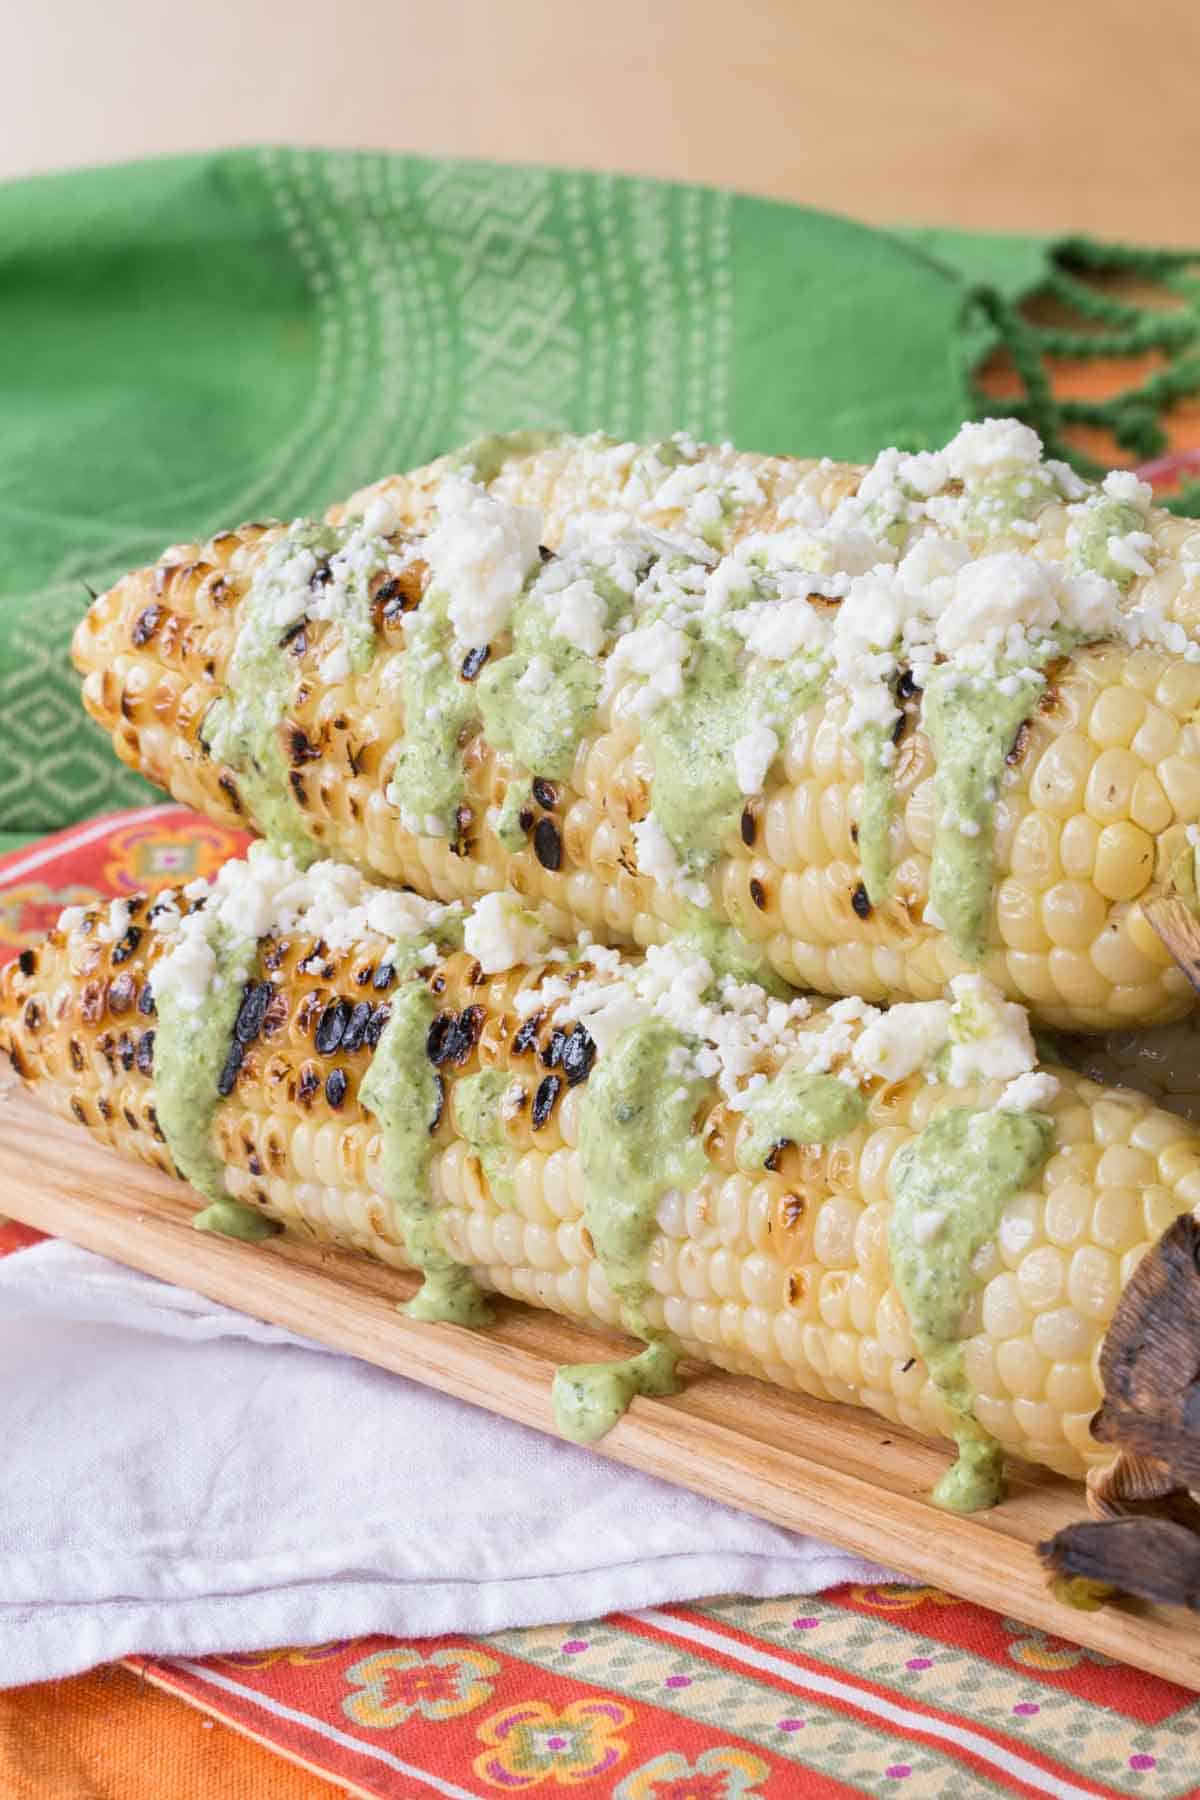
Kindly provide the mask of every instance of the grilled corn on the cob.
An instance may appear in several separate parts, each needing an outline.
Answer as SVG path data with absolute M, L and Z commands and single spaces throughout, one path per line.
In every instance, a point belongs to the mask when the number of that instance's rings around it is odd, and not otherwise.
M 994 1493 L 998 1447 L 1075 1476 L 1104 1457 L 1087 1428 L 1100 1397 L 1095 1359 L 1120 1293 L 1139 1257 L 1173 1218 L 1200 1201 L 1200 1139 L 1184 1122 L 1131 1094 L 1111 1094 L 1070 1072 L 1033 1073 L 1024 1015 L 975 977 L 959 978 L 953 1000 L 880 1013 L 851 1000 L 826 1008 L 714 977 L 700 956 L 677 947 L 632 960 L 606 950 L 548 953 L 544 930 L 512 897 L 493 896 L 466 919 L 464 947 L 451 950 L 457 910 L 422 909 L 414 897 L 367 889 L 352 871 L 321 863 L 305 877 L 260 851 L 177 903 L 139 900 L 72 914 L 0 978 L 0 1046 L 49 1103 L 122 1151 L 194 1179 L 208 1203 L 202 1222 L 234 1231 L 279 1224 L 426 1272 L 425 1315 L 478 1320 L 482 1288 L 605 1325 L 625 1324 L 650 1346 L 638 1363 L 566 1373 L 560 1385 L 564 1420 L 586 1436 L 610 1423 L 631 1390 L 666 1387 L 678 1352 L 958 1440 L 964 1455 L 945 1498 L 966 1505 Z
M 590 440 L 498 441 L 359 495 L 325 527 L 247 526 L 173 550 L 96 601 L 75 636 L 86 704 L 128 762 L 184 800 L 223 820 L 251 823 L 297 855 L 336 854 L 381 878 L 446 900 L 509 887 L 544 905 L 555 935 L 643 945 L 664 940 L 696 904 L 756 942 L 789 983 L 830 994 L 935 998 L 953 974 L 974 965 L 1051 1025 L 1089 1030 L 1182 1017 L 1193 1004 L 1188 984 L 1138 910 L 1188 848 L 1186 830 L 1200 819 L 1200 661 L 1188 635 L 1200 615 L 1200 532 L 1156 509 L 1132 476 L 1087 491 L 1064 466 L 1039 462 L 1034 434 L 1008 421 L 965 429 L 938 457 L 885 453 L 871 471 L 705 450 L 681 440 L 649 450 Z
M 1127 1086 L 1149 1097 L 1154 1103 L 1200 1126 L 1200 1032 L 1194 1015 L 1182 1020 L 1142 1031 L 1124 1030 L 1090 1036 L 1065 1034 L 1055 1040 L 1055 1048 L 1061 1060 L 1090 1079 L 1111 1086 Z

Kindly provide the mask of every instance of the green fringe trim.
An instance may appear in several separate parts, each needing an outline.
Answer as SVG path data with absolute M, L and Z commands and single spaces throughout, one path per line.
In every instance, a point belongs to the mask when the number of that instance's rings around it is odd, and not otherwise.
M 1161 419 L 1175 401 L 1200 391 L 1200 255 L 1191 252 L 1127 247 L 1075 236 L 1058 242 L 1050 252 L 1050 271 L 1039 292 L 1052 295 L 1081 320 L 1078 328 L 1039 324 L 1026 318 L 1017 307 L 991 289 L 976 289 L 967 304 L 994 347 L 1006 349 L 1025 391 L 1009 410 L 1039 431 L 1048 454 L 1070 462 L 1081 474 L 1095 479 L 1103 468 L 1064 439 L 1064 428 L 1073 423 L 1105 428 L 1132 458 L 1144 462 L 1164 452 L 1169 440 Z M 1047 356 L 1106 359 L 1140 354 L 1159 349 L 1171 361 L 1140 384 L 1101 401 L 1064 401 L 1055 396 L 1043 362 Z M 1082 277 L 1099 273 L 1138 274 L 1177 294 L 1183 305 L 1166 312 L 1099 293 Z M 1166 505 L 1175 512 L 1200 515 L 1200 481 L 1188 481 Z M 971 404 L 977 418 L 995 411 L 996 403 L 979 386 L 979 365 L 968 374 Z

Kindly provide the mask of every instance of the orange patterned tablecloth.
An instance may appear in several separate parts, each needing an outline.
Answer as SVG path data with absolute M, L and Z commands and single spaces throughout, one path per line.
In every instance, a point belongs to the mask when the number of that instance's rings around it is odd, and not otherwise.
M 382 1638 L 189 1661 L 154 1659 L 0 1697 L 0 1795 L 9 1800 L 268 1800 L 335 1789 L 390 1800 L 436 1795 L 462 1800 L 569 1791 L 580 1800 L 780 1800 L 864 1793 L 953 1800 L 1002 1793 L 1057 1796 L 1142 1795 L 1148 1800 L 1200 1800 L 1200 1703 L 1190 1693 L 928 1588 L 849 1588 L 795 1601 L 728 1601 L 497 1634 L 400 1642 Z M 120 893 L 206 875 L 245 840 L 166 804 L 93 822 L 0 860 L 0 961 L 37 937 L 63 906 L 95 893 Z M 38 1234 L 0 1224 L 0 1253 L 17 1253 Z M 193 1707 L 259 1742 L 240 1744 L 189 1710 Z M 147 1692 L 152 1687 L 191 1703 L 188 1710 Z M 260 1744 L 310 1771 L 274 1762 Z

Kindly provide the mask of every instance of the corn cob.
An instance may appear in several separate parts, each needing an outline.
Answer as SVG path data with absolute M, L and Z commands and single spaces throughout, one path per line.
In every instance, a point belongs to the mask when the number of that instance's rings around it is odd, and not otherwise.
M 1030 518 L 1012 517 L 985 487 L 949 480 L 936 504 L 976 508 L 940 537 L 965 542 L 975 560 L 1060 572 L 1087 552 L 1122 588 L 1121 609 L 1154 621 L 1153 641 L 1077 643 L 1045 672 L 998 763 L 994 803 L 960 829 L 995 833 L 978 947 L 965 947 L 931 906 L 945 817 L 926 699 L 892 664 L 896 743 L 883 791 L 871 779 L 847 694 L 823 684 L 811 704 L 798 704 L 761 788 L 730 814 L 700 893 L 795 986 L 831 994 L 930 999 L 970 963 L 1056 1028 L 1093 1031 L 1180 1018 L 1195 1004 L 1189 985 L 1141 914 L 1140 902 L 1163 887 L 1200 815 L 1200 668 L 1186 638 L 1200 611 L 1200 537 L 1193 523 L 1097 493 L 1076 521 L 1067 477 L 1032 464 Z M 606 943 L 641 946 L 668 938 L 698 893 L 647 844 L 658 757 L 637 711 L 647 684 L 640 674 L 617 679 L 560 772 L 530 767 L 489 743 L 461 697 L 485 660 L 505 657 L 506 631 L 464 658 L 458 693 L 466 721 L 446 760 L 462 763 L 461 801 L 444 821 L 413 818 L 392 783 L 405 752 L 404 661 L 408 615 L 425 604 L 430 572 L 420 557 L 436 496 L 449 462 L 387 480 L 330 515 L 342 523 L 383 500 L 393 507 L 404 573 L 370 578 L 369 653 L 358 674 L 347 668 L 335 623 L 309 616 L 279 651 L 285 690 L 269 747 L 278 759 L 278 795 L 303 838 L 381 878 L 449 901 L 508 887 L 534 900 L 564 942 L 584 928 Z M 224 821 L 270 827 L 250 774 L 207 752 L 204 725 L 226 687 L 247 593 L 284 528 L 252 525 L 170 551 L 156 567 L 132 574 L 93 605 L 75 636 L 86 705 L 126 760 L 181 799 Z M 671 469 L 648 452 L 585 439 L 463 453 L 503 500 L 544 510 L 543 540 L 553 549 L 572 523 L 615 508 L 637 524 L 758 547 L 845 502 L 875 524 L 898 465 L 887 452 L 871 475 L 871 506 L 852 500 L 864 471 L 845 465 L 800 463 L 675 447 Z M 863 838 L 872 809 L 890 861 L 890 887 L 870 875 Z M 702 818 L 709 774 L 728 775 L 728 755 L 712 759 L 685 798 Z M 813 575 L 815 612 L 836 611 L 837 584 Z M 910 525 L 891 514 L 874 549 L 890 554 Z M 1102 536 L 1106 524 L 1134 519 L 1146 529 Z M 689 715 L 675 734 L 687 744 L 697 727 Z M 744 678 L 748 692 L 765 676 L 760 662 Z M 1104 562 L 1106 540 L 1127 560 Z
M 1064 1034 L 1055 1040 L 1055 1048 L 1062 1061 L 1094 1081 L 1107 1085 L 1132 1088 L 1162 1107 L 1200 1126 L 1200 1041 L 1194 1016 L 1180 1021 L 1142 1031 L 1126 1030 L 1099 1034 L 1095 1036 Z
M 1073 1073 L 1034 1077 L 1039 1114 L 1005 1115 L 1005 1079 L 973 1077 L 957 1087 L 912 1066 L 900 1074 L 863 1075 L 839 1134 L 808 1144 L 777 1137 L 745 1154 L 762 1121 L 720 1084 L 688 1093 L 677 1149 L 698 1159 L 684 1182 L 659 1192 L 647 1225 L 638 1331 L 712 1364 L 825 1399 L 860 1405 L 927 1436 L 961 1436 L 963 1417 L 950 1411 L 919 1350 L 894 1268 L 898 1169 L 932 1124 L 976 1107 L 988 1118 L 1045 1117 L 1054 1143 L 972 1254 L 968 1297 L 957 1328 L 974 1421 L 1006 1451 L 1075 1477 L 1105 1458 L 1087 1428 L 1101 1397 L 1095 1361 L 1121 1291 L 1142 1254 L 1174 1218 L 1200 1201 L 1200 1137 L 1137 1095 L 1109 1093 Z M 469 946 L 444 952 L 405 981 L 385 937 L 362 931 L 336 949 L 307 929 L 277 930 L 259 942 L 224 1045 L 220 1097 L 213 1087 L 209 1141 L 230 1197 L 252 1215 L 403 1268 L 412 1260 L 403 1211 L 389 1182 L 378 1117 L 362 1103 L 381 1038 L 379 1014 L 419 990 L 434 1022 L 422 1046 L 437 1079 L 429 1195 L 442 1248 L 480 1287 L 606 1327 L 632 1321 L 627 1287 L 615 1282 L 581 1147 L 599 1080 L 628 1037 L 602 1047 L 555 1022 L 554 994 L 581 995 L 581 964 L 561 960 L 485 972 Z M 0 1047 L 48 1103 L 118 1149 L 171 1173 L 153 984 L 180 937 L 167 935 L 160 906 L 141 899 L 71 917 L 0 977 Z M 739 1080 L 773 1072 L 822 1033 L 824 1068 L 888 1068 L 889 1054 L 863 1050 L 871 1013 L 845 1002 L 831 1012 L 783 1002 Z M 489 1147 L 472 1128 L 472 1080 L 489 1070 L 506 1096 Z M 625 996 L 634 962 L 601 951 L 587 980 Z M 899 1039 L 914 1036 L 919 1008 L 895 1020 Z M 742 1002 L 766 1020 L 767 996 L 741 991 Z M 675 1105 L 678 1074 L 650 1092 Z M 409 1081 L 431 1078 L 420 1055 Z M 707 1013 L 690 998 L 701 1035 Z

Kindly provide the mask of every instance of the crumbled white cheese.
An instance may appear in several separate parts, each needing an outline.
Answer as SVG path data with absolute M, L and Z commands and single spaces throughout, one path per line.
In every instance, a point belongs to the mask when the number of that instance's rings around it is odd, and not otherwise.
M 1146 508 L 1153 503 L 1153 488 L 1130 470 L 1112 470 L 1104 478 L 1101 489 L 1108 497 L 1121 503 Z
M 1061 496 L 1066 500 L 1073 502 L 1085 497 L 1089 490 L 1088 485 L 1068 463 L 1058 459 L 1046 458 L 1044 467 L 1055 483 Z
M 540 654 L 535 654 L 530 660 L 526 669 L 516 682 L 516 690 L 527 695 L 536 696 L 546 693 L 553 684 L 554 676 L 553 667 L 548 658 Z
M 574 581 L 557 596 L 557 603 L 551 613 L 551 629 L 554 634 L 563 638 L 574 648 L 591 657 L 599 656 L 607 638 L 607 605 L 590 580 L 585 578 Z
M 1045 1072 L 1025 1072 L 1008 1082 L 998 1101 L 999 1109 L 1007 1111 L 1021 1111 L 1038 1110 L 1050 1105 L 1059 1093 L 1061 1084 L 1057 1078 Z
M 489 975 L 505 971 L 521 964 L 536 962 L 543 958 L 550 946 L 550 936 L 542 920 L 515 895 L 508 893 L 492 893 L 479 900 L 464 924 L 464 946 L 477 959 L 484 973 Z
M 935 1208 L 921 1208 L 913 1217 L 911 1228 L 912 1236 L 917 1245 L 923 1247 L 929 1244 L 941 1233 L 947 1221 L 947 1214 L 944 1210 Z
M 950 1004 L 945 1001 L 898 1003 L 868 1021 L 855 1042 L 851 1055 L 855 1067 L 865 1074 L 880 1077 L 890 1082 L 900 1082 L 927 1066 L 947 1042 L 949 1032 Z
M 636 717 L 646 717 L 666 700 L 677 698 L 683 690 L 685 668 L 692 655 L 693 643 L 688 633 L 660 618 L 625 633 L 618 640 L 606 663 L 602 699 L 609 699 L 626 676 L 634 674 L 644 677 L 644 683 L 631 702 L 630 709 Z
M 484 645 L 508 629 L 513 605 L 523 589 L 529 573 L 538 564 L 543 522 L 538 510 L 508 505 L 465 477 L 452 476 L 443 481 L 437 493 L 437 523 L 421 544 L 421 555 L 430 568 L 431 586 L 449 593 L 448 613 L 458 644 L 465 649 Z
M 344 643 L 338 643 L 321 661 L 318 672 L 321 680 L 327 684 L 332 685 L 345 680 L 350 675 L 351 667 L 349 653 Z
M 403 830 L 415 836 L 436 837 L 447 836 L 446 822 L 438 815 L 434 814 L 419 815 L 402 805 L 399 810 L 400 823 Z
M 82 906 L 68 906 L 62 910 L 57 921 L 57 929 L 68 935 L 82 925 L 87 916 L 87 909 Z
M 745 795 L 755 795 L 762 792 L 768 772 L 780 748 L 780 741 L 776 731 L 763 722 L 753 727 L 736 740 L 733 747 L 734 770 L 740 791 Z
M 289 858 L 276 856 L 260 843 L 251 846 L 246 858 L 225 863 L 211 883 L 198 879 L 183 890 L 186 898 L 205 903 L 182 917 L 172 895 L 162 896 L 149 913 L 151 929 L 170 940 L 173 948 L 153 966 L 152 983 L 156 995 L 173 991 L 187 1008 L 201 1007 L 218 968 L 212 942 L 218 928 L 229 942 L 245 944 L 248 957 L 261 937 L 300 934 L 321 939 L 333 953 L 363 942 L 381 945 L 435 930 L 455 909 L 406 893 L 376 888 L 351 867 L 322 859 L 303 871 Z
M 818 607 L 803 594 L 799 596 L 750 604 L 727 615 L 727 623 L 743 638 L 748 652 L 771 662 L 786 662 L 798 656 L 818 656 L 825 650 L 831 638 L 832 628 Z
M 216 955 L 205 933 L 201 915 L 192 914 L 185 920 L 177 942 L 168 955 L 158 960 L 151 973 L 151 984 L 156 1003 L 161 1004 L 166 995 L 172 995 L 189 1011 L 199 1012 L 213 987 L 217 973 Z M 197 920 L 196 929 L 188 929 L 193 919 Z
M 755 984 L 725 979 L 715 984 L 712 966 L 704 956 L 678 944 L 649 947 L 642 962 L 599 968 L 597 977 L 571 986 L 552 976 L 538 989 L 518 996 L 518 1009 L 527 1013 L 549 1007 L 558 1021 L 583 1023 L 602 1054 L 628 1027 L 654 1015 L 676 1027 L 696 1048 L 682 1051 L 670 1073 L 711 1079 L 736 1111 L 748 1101 L 758 1064 L 766 1057 L 775 1067 L 792 1055 L 807 1058 L 817 1039 L 796 1029 L 811 1015 L 810 1002 L 799 996 L 790 1001 L 773 998 Z
M 103 942 L 114 943 L 124 938 L 129 928 L 131 915 L 128 901 L 122 898 L 115 898 L 110 904 L 105 915 L 97 925 L 96 936 Z
M 1121 622 L 1120 592 L 1116 583 L 1092 571 L 1082 571 L 1063 576 L 1059 597 L 1061 622 L 1070 630 L 1077 632 L 1085 639 L 1096 639 L 1112 635 L 1119 629 Z
M 1121 535 L 1110 535 L 1107 540 L 1107 551 L 1110 561 L 1138 576 L 1149 576 L 1153 574 L 1153 566 L 1147 555 L 1156 549 L 1154 537 L 1144 530 L 1135 530 Z
M 901 585 L 893 568 L 884 566 L 854 580 L 836 615 L 833 637 L 833 679 L 851 701 L 844 728 L 851 735 L 868 724 L 889 730 L 896 717 L 896 707 L 888 683 L 898 667 L 898 646 L 923 609 L 921 601 Z
M 693 904 L 703 908 L 711 906 L 712 895 L 705 880 L 688 878 L 669 838 L 652 811 L 646 818 L 632 828 L 639 870 L 661 887 L 676 892 Z
M 1040 462 L 1042 451 L 1041 440 L 1032 428 L 1012 418 L 990 418 L 981 422 L 964 424 L 942 453 L 946 470 L 951 477 L 967 482 L 974 482 L 1017 471 L 1023 466 L 1035 469 Z
M 1027 632 L 1040 627 L 1046 633 L 1057 623 L 1059 617 L 1057 572 L 1033 557 L 1014 552 L 981 556 L 964 564 L 955 579 L 953 597 L 936 622 L 937 648 L 949 658 L 969 648 L 975 653 L 988 646 L 994 652 L 1004 641 L 1010 627 L 1016 626 Z
M 979 974 L 963 974 L 953 978 L 949 986 L 953 1000 L 949 1022 L 950 1045 L 948 1075 L 951 1086 L 967 1086 L 977 1081 L 1008 1080 L 1036 1069 L 1037 1055 L 1025 1008 L 1006 1000 L 1000 990 Z

